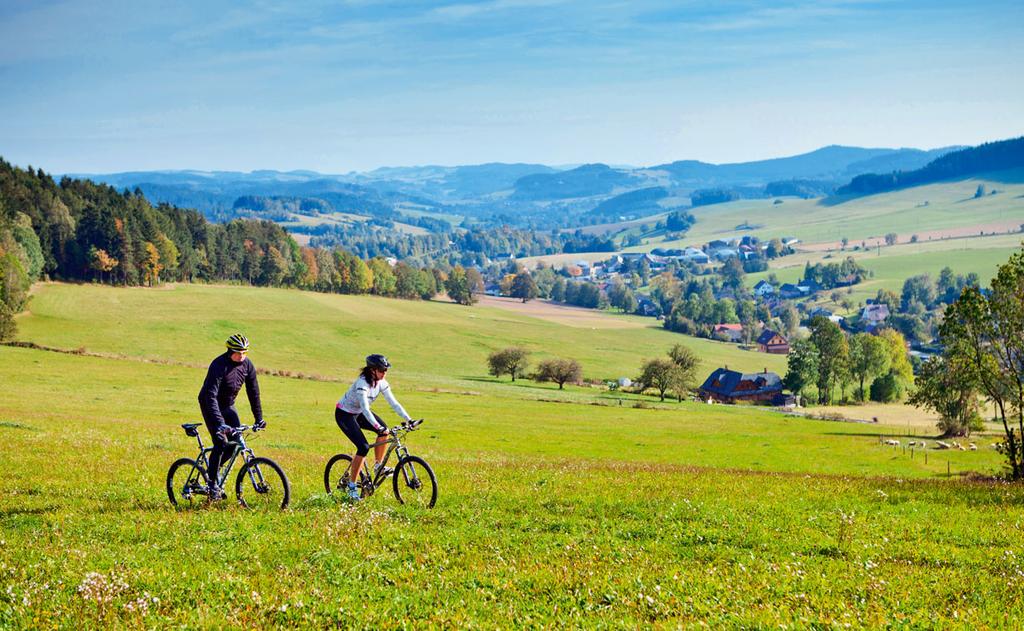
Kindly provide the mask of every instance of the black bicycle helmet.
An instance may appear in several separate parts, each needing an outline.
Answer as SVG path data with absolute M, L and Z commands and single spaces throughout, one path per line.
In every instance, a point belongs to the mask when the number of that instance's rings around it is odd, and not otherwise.
M 366 357 L 366 364 L 368 367 L 383 370 L 387 370 L 392 366 L 384 355 L 378 354 L 372 354 Z
M 237 332 L 226 340 L 226 348 L 231 351 L 236 352 L 246 352 L 249 348 L 249 341 L 245 336 Z

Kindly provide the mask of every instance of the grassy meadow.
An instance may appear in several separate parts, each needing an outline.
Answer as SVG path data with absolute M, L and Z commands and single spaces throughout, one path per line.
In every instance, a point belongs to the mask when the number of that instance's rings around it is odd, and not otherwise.
M 720 626 L 1009 627 L 1024 613 L 1024 489 L 965 475 L 994 473 L 1001 466 L 990 436 L 979 437 L 979 451 L 920 453 L 881 445 L 879 437 L 906 433 L 903 427 L 803 419 L 752 407 L 676 403 L 599 389 L 492 379 L 483 369 L 486 352 L 513 343 L 528 345 L 537 357 L 563 355 L 579 358 L 586 376 L 603 379 L 636 374 L 640 361 L 684 340 L 711 366 L 783 369 L 779 359 L 648 328 L 589 330 L 495 309 L 239 287 L 178 286 L 151 290 L 50 284 L 37 286 L 29 312 L 19 318 L 20 340 L 84 351 L 82 355 L 0 346 L 0 456 L 0 628 L 337 626 L 382 627 Z M 192 511 L 173 511 L 163 490 L 167 465 L 196 449 L 177 424 L 199 418 L 195 399 L 208 362 L 236 328 L 251 336 L 256 366 L 321 378 L 260 377 L 269 429 L 249 442 L 256 452 L 279 461 L 292 482 L 292 508 L 280 514 L 250 514 L 230 501 Z M 389 379 L 409 412 L 428 421 L 407 443 L 434 466 L 440 485 L 439 505 L 429 512 L 402 507 L 385 490 L 353 508 L 322 491 L 322 468 L 330 454 L 350 448 L 332 420 L 332 407 L 357 369 L 358 359 L 370 351 L 387 353 L 397 364 Z
M 906 279 L 919 274 L 929 274 L 936 280 L 942 268 L 949 266 L 956 274 L 965 275 L 975 272 L 985 285 L 994 276 L 999 266 L 1007 261 L 1012 253 L 1019 250 L 1024 240 L 1024 234 L 982 236 L 899 244 L 873 249 L 855 251 L 851 249 L 803 252 L 773 260 L 768 271 L 746 275 L 745 282 L 750 287 L 774 272 L 780 283 L 795 282 L 803 277 L 805 264 L 840 262 L 849 256 L 856 260 L 873 275 L 854 287 L 839 289 L 841 294 L 856 303 L 875 297 L 879 289 L 893 290 L 899 295 Z
M 908 236 L 923 230 L 942 230 L 994 223 L 1013 222 L 1024 223 L 1024 172 L 1013 170 L 975 177 L 920 186 L 874 195 L 833 200 L 782 198 L 782 204 L 775 204 L 773 199 L 745 200 L 699 207 L 692 210 L 697 221 L 682 241 L 656 244 L 661 247 L 678 247 L 736 235 L 736 226 L 747 222 L 757 228 L 745 232 L 766 239 L 793 235 L 806 243 L 837 242 L 845 237 L 854 242 L 891 233 Z M 979 184 L 998 193 L 977 199 L 972 198 Z M 651 247 L 633 248 L 644 251 Z

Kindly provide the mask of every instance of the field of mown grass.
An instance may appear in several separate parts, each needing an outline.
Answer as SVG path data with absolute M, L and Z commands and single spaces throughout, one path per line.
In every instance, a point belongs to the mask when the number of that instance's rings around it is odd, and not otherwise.
M 456 334 L 446 312 L 454 306 L 240 288 L 182 287 L 164 291 L 51 285 L 39 287 L 30 314 L 20 319 L 21 339 L 112 354 L 107 358 L 0 346 L 0 627 L 337 626 L 699 626 L 1012 626 L 1024 612 L 1024 492 L 1017 486 L 968 479 L 958 474 L 999 470 L 999 459 L 984 436 L 978 452 L 905 453 L 879 444 L 878 436 L 899 428 L 792 418 L 756 408 L 625 400 L 605 391 L 496 381 L 483 375 L 481 347 L 513 339 L 537 345 L 580 343 L 579 356 L 603 370 L 663 345 L 653 330 L 582 331 L 490 310 L 467 309 L 467 332 Z M 229 502 L 189 512 L 172 511 L 162 488 L 168 463 L 195 448 L 176 424 L 197 418 L 195 395 L 224 328 L 254 330 L 256 365 L 344 378 L 354 370 L 350 356 L 381 348 L 403 359 L 390 379 L 405 406 L 429 423 L 408 438 L 412 449 L 433 463 L 442 487 L 438 506 L 432 511 L 409 510 L 382 493 L 353 509 L 322 493 L 322 466 L 331 453 L 347 449 L 330 410 L 347 383 L 261 376 L 269 429 L 250 443 L 257 453 L 277 459 L 292 480 L 293 506 L 283 514 L 253 515 Z M 228 305 L 223 323 L 208 318 L 214 298 Z M 586 344 L 586 332 L 624 335 Z

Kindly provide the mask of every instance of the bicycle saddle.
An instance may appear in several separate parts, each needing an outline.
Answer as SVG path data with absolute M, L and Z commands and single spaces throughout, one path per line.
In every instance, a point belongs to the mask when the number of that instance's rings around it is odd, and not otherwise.
M 185 432 L 187 436 L 193 437 L 197 435 L 197 431 L 196 428 L 200 426 L 200 423 L 187 423 L 181 425 Z

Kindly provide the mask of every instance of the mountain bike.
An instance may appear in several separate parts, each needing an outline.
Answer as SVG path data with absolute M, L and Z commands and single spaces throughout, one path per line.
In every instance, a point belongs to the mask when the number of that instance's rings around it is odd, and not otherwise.
M 371 449 L 384 444 L 389 445 L 380 468 L 368 473 L 372 467 L 365 461 L 357 483 L 361 497 L 365 499 L 386 483 L 388 477 L 392 477 L 392 485 L 394 494 L 399 503 L 424 508 L 432 508 L 436 503 L 438 488 L 435 474 L 429 465 L 421 457 L 410 455 L 408 449 L 402 442 L 402 437 L 415 430 L 424 422 L 421 418 L 389 429 L 387 437 L 371 445 Z M 327 494 L 337 489 L 344 492 L 350 479 L 351 456 L 347 454 L 337 454 L 328 461 L 324 474 L 324 483 Z M 392 454 L 396 453 L 398 461 L 393 472 L 383 473 Z
M 245 442 L 245 432 L 258 432 L 258 427 L 242 425 L 236 428 L 235 439 L 230 445 L 232 449 L 228 458 L 222 461 L 216 486 L 224 488 L 236 460 L 240 455 L 244 463 L 235 478 L 235 493 L 240 506 L 254 510 L 286 509 L 290 499 L 290 484 L 281 467 L 269 458 L 257 457 Z M 180 458 L 171 465 L 167 475 L 166 488 L 171 504 L 180 509 L 193 507 L 209 495 L 209 456 L 213 448 L 204 446 L 198 427 L 199 423 L 181 424 L 187 436 L 196 438 L 199 446 L 199 454 L 195 459 Z

